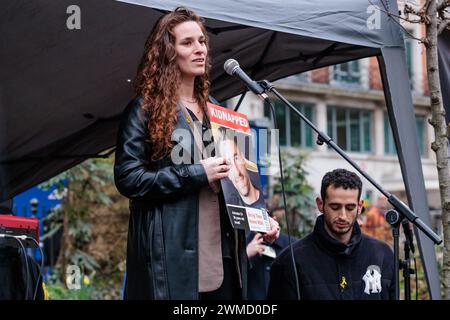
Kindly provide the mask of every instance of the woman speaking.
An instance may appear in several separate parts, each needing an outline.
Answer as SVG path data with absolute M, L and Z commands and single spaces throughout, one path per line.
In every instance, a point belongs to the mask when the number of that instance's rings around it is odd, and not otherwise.
M 228 175 L 230 167 L 226 160 L 214 156 L 207 112 L 209 89 L 208 73 L 209 67 L 208 38 L 201 18 L 189 9 L 178 8 L 159 19 L 148 39 L 135 81 L 136 97 L 125 109 L 119 129 L 114 172 L 116 186 L 122 194 L 130 199 L 130 216 L 127 251 L 127 275 L 124 295 L 125 299 L 210 299 L 235 300 L 246 298 L 246 284 L 247 264 L 245 234 L 233 229 L 228 217 L 219 181 Z M 273 220 L 273 229 L 264 236 L 272 242 L 278 235 L 276 224 Z

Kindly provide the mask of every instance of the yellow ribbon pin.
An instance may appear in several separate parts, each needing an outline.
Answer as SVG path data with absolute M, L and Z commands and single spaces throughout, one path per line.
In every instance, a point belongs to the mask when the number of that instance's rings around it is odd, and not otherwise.
M 347 282 L 345 277 L 343 275 L 341 279 L 339 286 L 340 284 L 341 289 L 345 289 L 347 286 Z
M 47 288 L 44 282 L 42 282 L 42 286 L 44 294 L 44 300 L 49 300 L 49 293 Z

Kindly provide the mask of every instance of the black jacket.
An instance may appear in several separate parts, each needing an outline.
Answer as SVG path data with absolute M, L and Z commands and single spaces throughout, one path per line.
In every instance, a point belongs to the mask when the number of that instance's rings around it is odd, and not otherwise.
M 151 145 L 148 141 L 148 118 L 143 116 L 140 106 L 142 99 L 134 99 L 126 108 L 119 128 L 114 171 L 116 185 L 120 193 L 130 199 L 130 214 L 127 250 L 127 273 L 124 296 L 125 299 L 198 299 L 198 193 L 200 188 L 208 185 L 207 175 L 202 165 L 193 161 L 193 136 L 181 110 L 178 110 L 178 121 L 175 129 L 185 129 L 184 132 L 189 132 L 190 136 L 181 138 L 174 133 L 172 139 L 190 159 L 192 164 L 174 164 L 169 155 L 158 161 L 150 161 Z M 245 252 L 245 235 L 236 240 L 240 243 L 241 264 L 246 267 Z M 244 295 L 246 280 L 246 268 L 241 268 L 243 277 Z
M 394 260 L 392 251 L 388 245 L 380 241 L 362 234 L 358 225 L 354 225 L 351 241 L 346 245 L 330 237 L 325 230 L 323 217 L 321 214 L 317 219 L 313 232 L 293 245 L 294 255 L 300 287 L 300 293 L 301 299 L 308 300 L 366 300 L 395 299 Z M 297 299 L 293 269 L 289 250 L 284 250 L 272 265 L 268 299 Z M 381 282 L 374 281 L 381 273 Z M 381 284 L 381 293 L 378 287 L 375 283 Z

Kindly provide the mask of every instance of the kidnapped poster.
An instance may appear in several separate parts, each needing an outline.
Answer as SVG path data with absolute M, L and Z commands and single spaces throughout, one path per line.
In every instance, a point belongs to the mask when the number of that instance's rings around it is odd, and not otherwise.
M 270 230 L 269 220 L 263 196 L 258 170 L 256 163 L 250 160 L 250 152 L 252 149 L 252 137 L 248 119 L 246 115 L 212 104 L 208 104 L 208 109 L 212 132 L 214 139 L 216 155 L 228 159 L 230 166 L 229 176 L 221 180 L 221 184 L 229 216 L 234 227 L 238 229 L 244 229 L 259 232 L 266 232 Z

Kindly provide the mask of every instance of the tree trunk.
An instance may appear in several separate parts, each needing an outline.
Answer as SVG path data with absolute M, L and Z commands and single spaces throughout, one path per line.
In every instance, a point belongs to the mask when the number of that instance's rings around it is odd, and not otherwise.
M 443 276 L 444 298 L 450 300 L 450 174 L 449 159 L 447 130 L 440 85 L 437 48 L 437 5 L 436 0 L 431 0 L 427 15 L 431 19 L 426 26 L 426 46 L 427 70 L 430 95 L 432 117 L 430 123 L 434 127 L 435 139 L 431 146 L 436 155 L 441 202 L 444 243 L 443 262 Z

